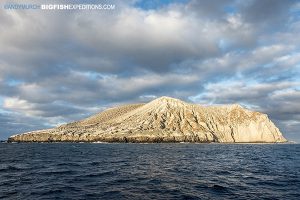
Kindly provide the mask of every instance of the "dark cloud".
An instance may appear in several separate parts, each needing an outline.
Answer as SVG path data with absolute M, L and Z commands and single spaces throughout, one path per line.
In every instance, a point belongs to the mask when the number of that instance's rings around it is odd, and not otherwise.
M 248 1 L 242 1 L 240 2 L 241 6 L 240 5 L 242 15 L 246 21 L 256 24 L 266 26 L 270 27 L 268 28 L 279 30 L 277 29 L 283 26 L 284 26 L 289 22 L 290 18 L 289 14 L 290 10 L 292 7 L 298 1 L 292 0 L 288 0 L 284 1 L 278 0 L 252 0 Z
M 187 12 L 189 12 L 193 11 L 199 15 L 199 16 L 208 20 L 223 20 L 222 18 L 225 16 L 228 11 L 227 9 L 230 7 L 234 6 L 234 4 L 232 1 L 228 0 L 221 0 L 223 1 L 215 0 L 205 1 L 191 0 L 187 5 Z
M 44 125 L 48 122 L 46 121 L 42 121 L 41 119 L 24 116 L 21 114 L 14 113 L 16 114 L 8 113 L 1 113 L 0 111 L 0 128 L 1 126 L 0 133 L 0 139 L 2 140 L 6 139 L 11 135 L 25 132 L 30 131 L 42 129 L 51 127 L 51 125 Z

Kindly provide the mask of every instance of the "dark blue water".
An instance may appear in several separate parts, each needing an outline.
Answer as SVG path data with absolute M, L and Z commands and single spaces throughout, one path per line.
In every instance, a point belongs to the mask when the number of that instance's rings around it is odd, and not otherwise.
M 300 145 L 293 144 L 199 144 L 67 144 L 51 143 L 53 144 L 0 144 L 0 199 L 201 199 L 300 199 Z

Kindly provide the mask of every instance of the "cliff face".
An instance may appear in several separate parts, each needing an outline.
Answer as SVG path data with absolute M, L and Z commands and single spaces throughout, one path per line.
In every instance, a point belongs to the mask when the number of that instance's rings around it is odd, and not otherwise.
M 145 104 L 139 104 L 127 105 L 109 109 L 86 119 L 61 126 L 56 128 L 36 131 L 15 135 L 9 138 L 9 142 L 80 142 L 78 141 L 93 142 L 99 141 L 106 142 L 272 142 L 286 142 L 278 128 L 268 119 L 267 115 L 245 109 L 238 105 L 216 106 L 203 106 L 186 103 L 177 99 L 166 97 L 162 97 Z

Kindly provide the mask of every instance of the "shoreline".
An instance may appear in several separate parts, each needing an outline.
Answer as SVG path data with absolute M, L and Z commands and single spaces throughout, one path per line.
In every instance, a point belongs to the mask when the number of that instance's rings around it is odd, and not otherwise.
M 6 140 L 8 141 L 1 141 L 1 143 L 13 144 L 26 143 L 37 143 L 42 144 L 47 143 L 45 144 L 58 143 L 70 143 L 75 144 L 73 143 L 80 144 L 299 144 L 299 143 L 287 141 L 288 142 L 173 142 L 164 141 L 160 142 L 130 142 L 110 141 L 111 142 L 103 141 L 10 141 Z

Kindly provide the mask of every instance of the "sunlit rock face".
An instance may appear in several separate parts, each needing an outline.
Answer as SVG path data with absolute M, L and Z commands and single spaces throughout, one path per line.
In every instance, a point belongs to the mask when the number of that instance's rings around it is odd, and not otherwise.
M 162 97 L 145 104 L 133 104 L 112 108 L 83 120 L 63 125 L 53 129 L 41 130 L 15 135 L 9 138 L 9 142 L 113 142 L 218 142 L 222 143 L 257 142 L 265 143 L 286 142 L 278 128 L 271 122 L 266 114 L 261 113 L 245 109 L 238 105 L 210 106 L 203 106 L 184 102 L 180 100 L 168 97 Z

